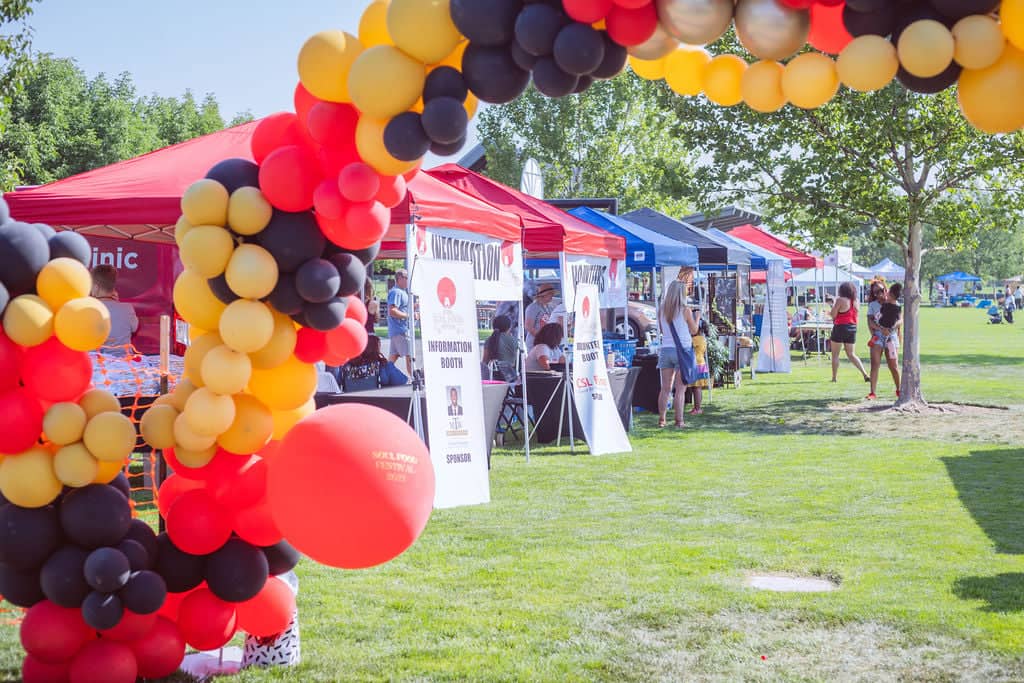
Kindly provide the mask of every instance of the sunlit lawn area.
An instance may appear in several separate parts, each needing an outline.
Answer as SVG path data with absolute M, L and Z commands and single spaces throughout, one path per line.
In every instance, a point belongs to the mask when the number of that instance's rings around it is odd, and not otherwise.
M 687 431 L 657 430 L 650 414 L 638 417 L 632 454 L 594 457 L 545 448 L 528 465 L 518 451 L 497 451 L 493 461 L 491 505 L 436 512 L 418 544 L 386 567 L 347 573 L 304 562 L 299 569 L 303 665 L 297 670 L 246 671 L 240 681 L 445 680 L 752 680 L 1023 680 L 1024 664 L 1024 447 L 1019 446 L 1024 407 L 1024 327 L 988 326 L 980 310 L 924 311 L 925 392 L 929 400 L 1005 408 L 914 417 L 860 409 L 866 386 L 847 363 L 841 368 L 839 384 L 830 384 L 827 359 L 795 360 L 793 375 L 761 375 L 737 389 L 717 390 L 704 416 L 689 418 Z M 751 571 L 833 578 L 840 587 L 832 593 L 788 594 L 760 592 L 744 585 Z M 20 655 L 15 628 L 6 627 L 3 666 L 14 679 Z M 881 398 L 893 397 L 883 376 Z

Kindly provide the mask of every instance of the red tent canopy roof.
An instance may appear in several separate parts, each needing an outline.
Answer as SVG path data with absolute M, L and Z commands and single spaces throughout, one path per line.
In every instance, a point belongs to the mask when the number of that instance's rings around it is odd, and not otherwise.
M 518 214 L 522 220 L 524 249 L 531 252 L 548 253 L 562 252 L 619 259 L 625 258 L 625 240 L 621 237 L 599 229 L 541 200 L 525 194 L 455 164 L 446 164 L 427 171 L 428 174 L 498 209 Z
M 794 268 L 814 268 L 823 266 L 821 260 L 798 250 L 763 229 L 750 225 L 743 225 L 728 231 L 728 234 L 749 242 L 789 259 Z

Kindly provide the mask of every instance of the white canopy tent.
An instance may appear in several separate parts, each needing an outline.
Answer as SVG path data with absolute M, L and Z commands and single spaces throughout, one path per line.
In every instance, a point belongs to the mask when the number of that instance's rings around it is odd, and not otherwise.
M 862 279 L 840 268 L 833 266 L 825 266 L 819 269 L 807 269 L 795 275 L 789 284 L 796 289 L 819 288 L 836 294 L 840 285 L 845 282 L 853 283 L 858 288 L 858 296 L 863 283 Z

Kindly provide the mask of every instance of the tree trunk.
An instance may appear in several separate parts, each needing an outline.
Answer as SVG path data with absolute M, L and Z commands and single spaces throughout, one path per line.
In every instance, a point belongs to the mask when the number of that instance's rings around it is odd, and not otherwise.
M 903 355 L 900 397 L 895 405 L 901 409 L 927 406 L 921 390 L 920 345 L 920 325 L 919 314 L 921 301 L 920 282 L 920 274 L 922 255 L 922 224 L 918 220 L 910 226 L 907 244 L 905 280 L 903 294 L 904 300 Z

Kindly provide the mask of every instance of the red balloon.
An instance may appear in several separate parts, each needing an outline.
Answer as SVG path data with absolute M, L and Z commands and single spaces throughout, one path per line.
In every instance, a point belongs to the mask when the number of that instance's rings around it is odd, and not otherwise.
M 322 178 L 319 162 L 306 146 L 289 145 L 277 149 L 266 157 L 260 167 L 259 174 L 260 189 L 271 204 L 282 211 L 297 212 L 308 210 L 313 206 L 314 193 Z
M 300 360 L 306 363 L 312 364 L 322 360 L 327 350 L 326 332 L 304 327 L 297 331 L 297 336 L 294 354 Z
M 318 151 L 318 158 L 324 178 L 335 179 L 343 168 L 352 163 L 360 161 L 360 157 L 358 151 L 354 142 L 334 147 L 329 147 L 321 146 Z
M 346 228 L 345 244 L 339 245 L 351 249 L 364 249 L 380 241 L 385 234 L 390 222 L 390 210 L 379 202 L 373 202 L 354 203 L 349 206 L 344 217 Z
M 0 326 L 0 392 L 5 392 L 18 386 L 20 372 L 19 367 L 21 362 L 22 348 L 9 339 Z
M 268 498 L 274 519 L 291 545 L 315 561 L 335 567 L 359 569 L 387 562 L 408 548 L 422 532 L 431 513 L 434 497 L 434 470 L 426 446 L 404 420 L 384 410 L 368 405 L 351 403 L 328 406 L 299 421 L 286 435 L 275 457 L 269 461 Z
M 274 545 L 284 538 L 273 517 L 268 501 L 264 498 L 255 505 L 235 511 L 232 524 L 234 530 L 242 540 L 257 546 L 264 547 Z
M 175 473 L 184 478 L 202 482 L 218 481 L 230 477 L 244 465 L 248 459 L 248 455 L 238 455 L 219 448 L 211 461 L 205 466 L 198 468 L 185 467 L 179 463 L 172 449 L 168 449 L 163 452 L 166 460 Z
M 345 365 L 351 358 L 332 353 L 329 348 L 323 360 L 327 366 L 338 367 Z
M 815 0 L 779 0 L 780 3 L 785 6 L 794 9 L 807 9 L 814 4 Z
M 348 306 L 346 312 L 346 318 L 355 320 L 361 325 L 365 326 L 368 319 L 368 311 L 363 301 L 355 295 L 347 297 Z
M 314 104 L 306 117 L 306 125 L 311 137 L 317 142 L 327 147 L 337 147 L 354 144 L 356 127 L 360 115 L 353 105 L 321 101 Z
M 411 182 L 421 170 L 422 160 L 421 162 L 417 162 L 417 164 L 414 168 L 409 170 L 402 174 L 402 175 L 407 182 Z
M 290 112 L 280 112 L 268 116 L 260 121 L 254 130 L 250 145 L 255 161 L 260 164 L 273 151 L 284 146 L 302 144 L 304 139 L 300 123 L 297 116 Z
M 57 663 L 70 661 L 86 643 L 95 638 L 95 632 L 85 623 L 80 609 L 61 607 L 45 599 L 31 607 L 26 613 L 20 627 L 20 640 L 25 651 L 34 658 L 47 663 Z
M 338 183 L 328 178 L 324 180 L 319 184 L 314 193 L 314 207 L 318 216 L 322 216 L 330 219 L 339 219 L 343 217 L 348 205 L 348 203 L 342 195 L 338 187 Z
M 831 54 L 839 54 L 853 39 L 852 35 L 847 31 L 843 19 L 844 2 L 834 5 L 826 4 L 820 1 L 810 7 L 810 26 L 808 41 L 815 48 L 823 52 Z
M 628 8 L 618 4 L 609 11 L 606 20 L 607 32 L 610 38 L 619 44 L 628 47 L 641 44 L 651 38 L 658 26 L 657 12 L 653 4 L 648 3 L 635 8 Z
M 569 16 L 576 21 L 589 24 L 595 23 L 606 17 L 613 5 L 612 0 L 563 0 L 564 9 Z
M 23 386 L 0 394 L 0 453 L 18 454 L 32 447 L 38 440 L 41 434 L 44 411 L 37 397 Z
M 89 642 L 75 657 L 71 664 L 70 683 L 134 683 L 138 675 L 138 667 L 134 653 L 128 645 L 108 639 L 100 639 Z
M 183 600 L 179 610 L 178 626 L 185 641 L 194 648 L 201 651 L 213 650 L 221 647 L 231 640 L 236 630 L 237 617 L 234 605 L 218 598 L 207 588 L 200 588 L 190 594 Z
M 202 489 L 196 489 L 182 493 L 171 506 L 166 518 L 167 533 L 174 545 L 185 552 L 195 555 L 203 555 L 211 553 L 220 548 L 231 536 L 231 525 L 229 513 L 214 500 L 210 493 Z
M 374 200 L 380 189 L 380 177 L 374 169 L 365 163 L 353 163 L 342 169 L 338 179 L 338 186 L 341 193 L 348 200 L 355 203 L 370 202 Z
M 68 683 L 71 660 L 59 663 L 48 663 L 26 654 L 22 666 L 22 683 Z
M 368 334 L 363 323 L 351 318 L 346 318 L 341 325 L 327 333 L 327 345 L 331 353 L 337 357 L 354 358 L 360 355 L 367 345 Z
M 22 380 L 26 387 L 41 399 L 52 402 L 71 401 L 77 398 L 86 391 L 91 381 L 92 373 L 92 364 L 88 353 L 73 350 L 65 346 L 54 336 L 41 344 L 25 350 L 22 363 Z
M 100 632 L 102 637 L 122 642 L 129 642 L 146 636 L 154 626 L 157 620 L 157 612 L 141 615 L 125 609 L 120 622 L 113 628 Z
M 403 176 L 380 176 L 380 188 L 375 199 L 387 208 L 392 209 L 401 204 L 405 198 L 407 193 L 407 182 Z
M 181 469 L 190 469 L 181 467 L 174 458 L 172 449 L 166 449 L 163 454 L 176 473 L 170 475 L 161 483 L 157 493 L 157 502 L 160 515 L 166 519 L 171 508 L 181 495 L 189 491 L 204 488 L 206 483 L 199 480 L 188 478 L 180 474 Z
M 168 592 L 164 603 L 157 612 L 157 615 L 173 622 L 177 622 L 178 613 L 181 603 L 192 591 L 182 593 L 176 593 Z M 204 583 L 199 587 L 205 587 Z
M 139 639 L 129 643 L 138 663 L 138 675 L 143 678 L 158 679 L 170 676 L 178 669 L 184 658 L 186 643 L 177 625 L 165 617 L 158 617 L 154 625 L 146 635 Z
M 293 102 L 298 119 L 303 129 L 306 129 L 306 124 L 308 116 L 313 107 L 321 101 L 306 90 L 300 81 L 297 85 L 293 97 Z
M 614 4 L 620 7 L 628 9 L 638 9 L 646 5 L 653 4 L 650 0 L 613 0 Z
M 253 455 L 237 474 L 222 484 L 215 493 L 216 500 L 229 511 L 238 510 L 253 506 L 265 498 L 267 482 L 267 465 L 263 458 L 257 455 Z
M 239 629 L 257 637 L 269 637 L 277 635 L 287 629 L 295 614 L 296 602 L 294 593 L 284 581 L 276 577 L 270 577 L 261 590 L 254 598 L 236 605 Z

